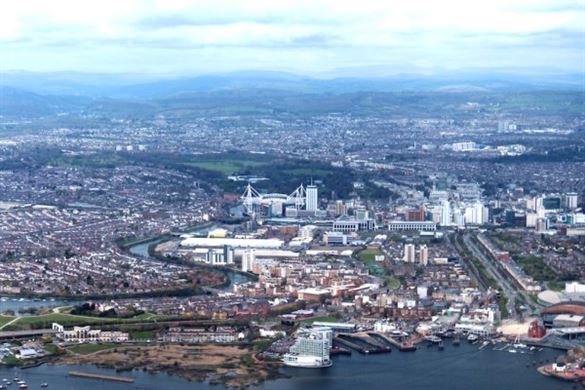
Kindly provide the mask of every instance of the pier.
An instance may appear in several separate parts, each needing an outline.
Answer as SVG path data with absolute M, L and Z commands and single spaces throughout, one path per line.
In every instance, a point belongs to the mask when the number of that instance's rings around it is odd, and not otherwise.
M 335 342 L 344 346 L 355 350 L 363 354 L 367 354 L 384 353 L 391 352 L 391 347 L 382 345 L 374 340 L 370 339 L 367 335 L 351 335 L 341 334 L 334 337 Z
M 402 352 L 410 352 L 416 350 L 416 346 L 412 343 L 408 341 L 401 342 L 393 338 L 382 333 L 374 332 L 368 332 L 368 335 L 375 337 L 382 340 L 398 349 Z
M 83 372 L 77 371 L 70 371 L 68 375 L 75 377 L 90 379 L 104 380 L 111 381 L 127 383 L 133 383 L 134 379 L 129 377 L 125 377 L 105 375 L 100 374 Z

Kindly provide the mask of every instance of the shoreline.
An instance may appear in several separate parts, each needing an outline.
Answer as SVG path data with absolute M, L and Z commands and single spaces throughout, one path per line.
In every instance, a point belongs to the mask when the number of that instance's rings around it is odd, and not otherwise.
M 252 346 L 207 344 L 197 345 L 182 345 L 176 344 L 168 345 L 160 344 L 145 346 L 133 346 L 123 345 L 110 349 L 84 355 L 73 355 L 57 356 L 43 363 L 60 366 L 69 365 L 81 366 L 85 365 L 114 370 L 118 373 L 140 371 L 156 374 L 162 373 L 180 378 L 189 381 L 208 382 L 212 385 L 219 384 L 231 388 L 238 388 L 259 385 L 268 380 L 288 377 L 279 371 L 281 365 L 267 364 L 254 360 L 252 364 L 246 362 L 246 357 L 252 354 Z

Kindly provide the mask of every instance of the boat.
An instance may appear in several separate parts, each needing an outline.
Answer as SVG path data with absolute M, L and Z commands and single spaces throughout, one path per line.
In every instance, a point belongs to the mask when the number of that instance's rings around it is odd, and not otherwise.
M 47 388 L 48 387 L 48 383 L 44 382 L 46 383 L 42 383 L 41 386 L 43 388 Z
M 512 349 L 507 350 L 511 353 L 517 353 L 517 350 L 513 349 Z
M 479 337 L 478 336 L 474 334 L 470 334 L 467 338 L 467 340 L 471 343 L 478 341 Z
M 28 388 L 27 384 L 20 384 L 19 387 L 19 389 L 28 389 Z

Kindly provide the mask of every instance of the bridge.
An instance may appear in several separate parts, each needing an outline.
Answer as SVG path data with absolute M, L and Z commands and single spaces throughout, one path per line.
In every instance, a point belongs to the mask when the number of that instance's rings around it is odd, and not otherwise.
M 0 331 L 0 340 L 9 340 L 21 338 L 26 338 L 39 337 L 48 335 L 52 335 L 56 333 L 56 331 L 52 329 L 35 329 L 37 330 L 14 331 Z

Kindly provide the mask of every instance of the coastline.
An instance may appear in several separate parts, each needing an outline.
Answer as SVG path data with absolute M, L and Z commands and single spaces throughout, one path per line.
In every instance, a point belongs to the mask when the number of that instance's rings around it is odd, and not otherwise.
M 145 346 L 131 346 L 125 345 L 89 354 L 62 355 L 46 362 L 47 364 L 72 366 L 85 365 L 91 365 L 101 368 L 112 369 L 119 373 L 137 370 L 147 372 L 152 374 L 163 373 L 190 381 L 207 382 L 211 384 L 218 384 L 231 388 L 254 386 L 259 385 L 267 380 L 287 377 L 279 372 L 280 364 L 265 364 L 252 357 L 252 347 L 248 345 L 224 345 L 210 344 L 202 345 L 158 344 Z

